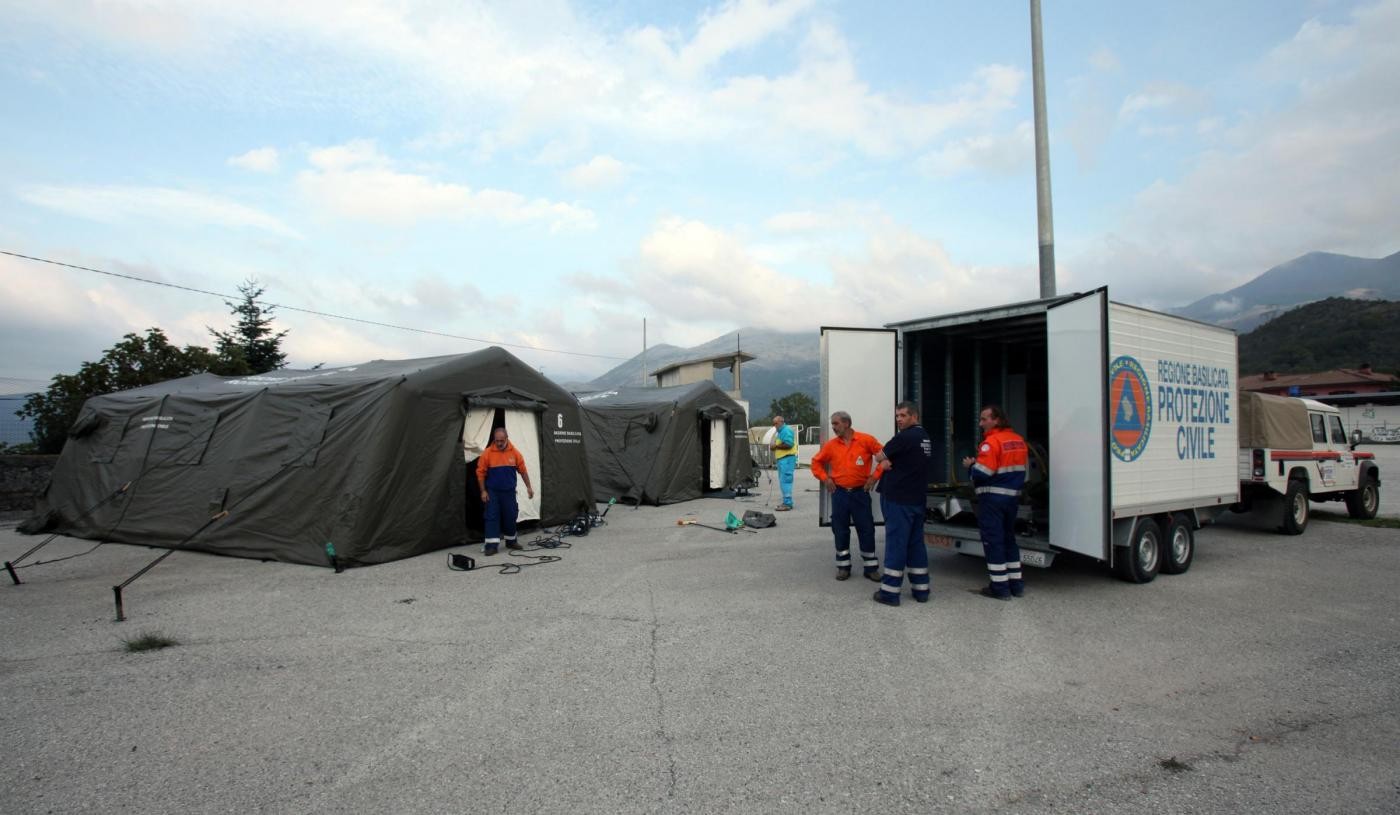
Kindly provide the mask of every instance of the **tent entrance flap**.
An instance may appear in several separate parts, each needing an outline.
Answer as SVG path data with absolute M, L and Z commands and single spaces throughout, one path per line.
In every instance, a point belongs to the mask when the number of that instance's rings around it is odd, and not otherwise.
M 708 488 L 713 489 L 723 489 L 727 486 L 726 482 L 727 464 L 727 450 L 729 442 L 728 420 L 724 418 L 709 419 L 709 432 L 707 440 L 709 464 Z
M 529 498 L 523 479 L 517 479 L 518 521 L 539 520 L 543 485 L 540 463 L 540 441 L 539 414 L 533 411 L 506 409 L 504 413 L 505 427 L 511 442 L 525 459 L 525 466 L 535 490 L 534 498 Z

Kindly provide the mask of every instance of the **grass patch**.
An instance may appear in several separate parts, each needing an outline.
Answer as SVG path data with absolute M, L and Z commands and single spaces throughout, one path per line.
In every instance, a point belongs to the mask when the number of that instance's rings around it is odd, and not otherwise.
M 1178 759 L 1174 756 L 1169 758 L 1159 760 L 1158 764 L 1163 769 L 1175 773 L 1179 773 L 1195 769 L 1191 765 Z
M 1312 518 L 1321 521 L 1348 523 L 1376 528 L 1400 529 L 1400 518 L 1379 516 L 1370 520 L 1355 519 L 1345 514 L 1326 511 L 1313 511 Z
M 158 632 L 147 631 L 141 633 L 134 637 L 123 640 L 126 652 L 141 652 L 162 649 L 180 644 L 176 640 Z

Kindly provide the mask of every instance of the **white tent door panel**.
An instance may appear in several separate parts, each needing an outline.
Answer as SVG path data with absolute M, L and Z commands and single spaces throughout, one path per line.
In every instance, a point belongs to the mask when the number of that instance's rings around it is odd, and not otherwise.
M 478 408 L 467 411 L 462 434 L 462 443 L 465 461 L 470 463 L 482 455 L 490 441 L 495 412 L 495 408 Z
M 722 489 L 726 487 L 727 455 L 727 449 L 729 438 L 727 419 L 710 419 L 709 446 L 709 478 L 708 489 Z
M 517 479 L 518 521 L 539 520 L 543 479 L 540 464 L 540 434 L 537 414 L 529 411 L 505 410 L 505 427 L 511 442 L 524 457 L 526 467 L 535 490 L 535 498 L 529 498 L 523 479 Z

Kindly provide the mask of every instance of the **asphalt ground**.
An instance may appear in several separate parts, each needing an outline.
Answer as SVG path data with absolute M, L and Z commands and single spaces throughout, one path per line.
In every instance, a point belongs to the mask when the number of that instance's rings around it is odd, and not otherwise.
M 1400 812 L 1400 531 L 1318 521 L 1300 538 L 1224 524 L 1202 530 L 1191 571 L 1143 585 L 1122 584 L 1094 561 L 1062 556 L 1050 570 L 1029 570 L 1027 597 L 1006 604 L 972 594 L 984 581 L 981 560 L 933 550 L 934 601 L 891 608 L 872 603 L 873 582 L 833 580 L 831 534 L 817 526 L 813 491 L 774 528 L 736 535 L 676 523 L 687 516 L 720 526 L 727 510 L 762 509 L 772 496 L 610 511 L 607 524 L 556 553 L 562 560 L 509 574 L 449 571 L 444 552 L 340 574 L 324 569 L 178 552 L 129 586 L 125 622 L 115 623 L 112 589 L 161 552 L 115 543 L 68 560 L 23 569 L 21 587 L 0 576 L 0 811 L 7 813 L 893 812 L 1300 813 Z M 180 643 L 162 650 L 128 654 L 122 640 L 155 631 Z M 59 538 L 39 553 L 42 560 L 85 552 L 92 542 Z M 11 559 L 38 541 L 2 528 L 0 557 Z

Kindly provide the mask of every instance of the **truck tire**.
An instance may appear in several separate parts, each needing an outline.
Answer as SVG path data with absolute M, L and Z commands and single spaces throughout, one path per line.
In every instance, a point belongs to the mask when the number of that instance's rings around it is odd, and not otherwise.
M 1121 556 L 1115 564 L 1115 568 L 1119 577 L 1128 582 L 1141 584 L 1152 581 L 1160 571 L 1162 560 L 1162 533 L 1158 524 L 1150 518 L 1140 518 L 1134 530 L 1132 541 L 1126 549 L 1117 553 Z
M 1194 554 L 1194 532 L 1188 519 L 1183 514 L 1172 515 L 1167 528 L 1162 549 L 1163 554 L 1161 572 L 1165 574 L 1180 574 L 1189 570 Z
M 1282 519 L 1281 532 L 1290 535 L 1300 535 L 1305 531 L 1310 515 L 1308 492 L 1306 482 L 1300 479 L 1290 479 L 1285 496 Z
M 1346 493 L 1345 500 L 1350 517 L 1365 520 L 1373 519 L 1377 514 L 1379 503 L 1379 488 L 1376 480 L 1368 476 L 1363 477 L 1362 485 L 1356 490 Z

